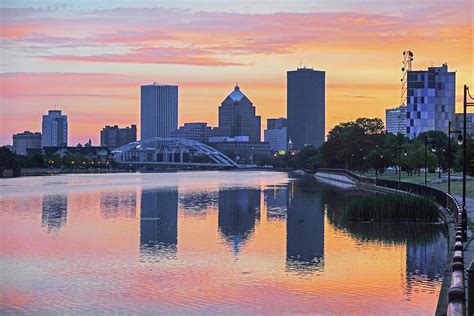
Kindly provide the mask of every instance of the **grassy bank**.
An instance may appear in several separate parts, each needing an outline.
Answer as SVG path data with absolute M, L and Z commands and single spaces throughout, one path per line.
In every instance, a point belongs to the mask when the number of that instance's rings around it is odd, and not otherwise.
M 401 194 L 386 194 L 382 195 L 377 195 L 362 197 L 348 201 L 344 209 L 344 213 L 348 220 L 365 221 L 392 222 L 434 222 L 438 220 L 439 215 L 437 205 L 432 201 L 423 197 Z
M 401 177 L 401 181 L 411 183 L 417 184 L 424 185 L 424 174 L 418 175 L 407 175 L 406 172 L 402 172 Z M 428 186 L 438 189 L 442 191 L 447 192 L 447 182 L 437 183 L 432 183 L 432 181 L 438 179 L 438 173 L 434 174 L 428 174 L 427 178 L 428 182 Z M 453 195 L 462 195 L 462 181 L 451 181 L 451 191 Z M 379 179 L 398 181 L 398 175 L 393 171 L 388 171 L 384 173 L 379 175 Z M 474 198 L 474 181 L 470 180 L 472 181 L 467 181 L 466 192 L 466 196 L 469 198 Z M 372 170 L 371 172 L 362 175 L 365 176 L 375 178 L 375 174 Z M 462 173 L 456 173 L 452 172 L 452 177 L 456 177 L 458 178 L 462 177 Z M 442 176 L 447 178 L 447 173 L 443 173 Z

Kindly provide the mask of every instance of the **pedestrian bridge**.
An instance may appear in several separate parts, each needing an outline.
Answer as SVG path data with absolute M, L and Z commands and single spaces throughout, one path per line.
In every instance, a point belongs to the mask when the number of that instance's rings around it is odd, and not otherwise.
M 238 166 L 234 161 L 219 151 L 205 144 L 192 140 L 182 138 L 162 137 L 153 138 L 132 142 L 112 150 L 114 161 L 120 164 L 125 165 L 142 167 L 151 166 L 164 166 L 168 165 L 188 167 L 200 167 L 211 168 L 216 167 L 237 168 Z

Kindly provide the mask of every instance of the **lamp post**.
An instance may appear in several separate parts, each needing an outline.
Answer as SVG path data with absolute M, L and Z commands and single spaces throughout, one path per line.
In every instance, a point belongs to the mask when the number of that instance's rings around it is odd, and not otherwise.
M 474 102 L 467 102 L 468 94 L 470 99 L 474 100 L 474 98 L 470 95 L 468 86 L 464 84 L 463 117 L 463 134 L 465 139 L 463 143 L 463 178 L 462 201 L 462 222 L 464 235 L 464 239 L 467 240 L 467 219 L 466 196 L 466 182 L 467 160 L 467 106 L 474 106 Z
M 453 130 L 451 121 L 449 121 L 448 124 L 448 194 L 451 194 L 451 144 L 451 134 L 458 134 L 457 141 L 460 146 L 463 142 L 462 130 Z
M 400 146 L 397 148 L 398 158 L 398 190 L 400 190 L 401 174 L 401 158 L 402 152 L 404 156 L 407 156 L 407 152 L 406 149 Z
M 427 150 L 428 144 L 431 144 L 431 150 L 432 152 L 436 152 L 436 147 L 434 143 L 433 144 L 433 139 L 429 138 L 426 135 L 425 140 L 425 158 L 424 156 L 425 164 L 425 171 L 424 169 L 425 176 L 424 183 L 426 187 L 427 185 L 427 175 L 428 171 L 427 164 Z

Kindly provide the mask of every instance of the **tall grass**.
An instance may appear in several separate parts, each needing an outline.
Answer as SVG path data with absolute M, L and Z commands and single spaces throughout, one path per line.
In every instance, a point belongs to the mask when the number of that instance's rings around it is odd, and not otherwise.
M 422 197 L 404 194 L 385 194 L 365 197 L 361 197 L 348 201 L 343 210 L 348 220 L 367 221 L 390 222 L 433 222 L 437 221 L 439 217 L 437 205 L 431 200 Z

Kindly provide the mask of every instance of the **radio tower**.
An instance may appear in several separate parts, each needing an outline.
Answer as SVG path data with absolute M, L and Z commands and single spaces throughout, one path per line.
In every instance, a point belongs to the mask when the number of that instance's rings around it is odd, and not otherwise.
M 414 55 L 412 51 L 408 50 L 409 51 L 403 51 L 403 57 L 402 66 L 401 70 L 403 74 L 401 80 L 402 84 L 401 93 L 400 104 L 400 108 L 408 106 L 407 105 L 407 83 L 408 71 L 412 71 L 412 64 Z M 399 127 L 398 129 L 400 132 L 403 127 L 403 123 L 406 119 L 405 115 L 406 111 L 401 111 L 401 108 L 400 110 L 399 123 Z
M 401 69 L 402 73 L 403 73 L 401 81 L 402 83 L 401 98 L 400 105 L 402 106 L 406 106 L 407 104 L 407 79 L 408 71 L 411 71 L 412 69 L 413 56 L 414 56 L 412 51 L 404 51 L 403 54 L 402 68 Z

